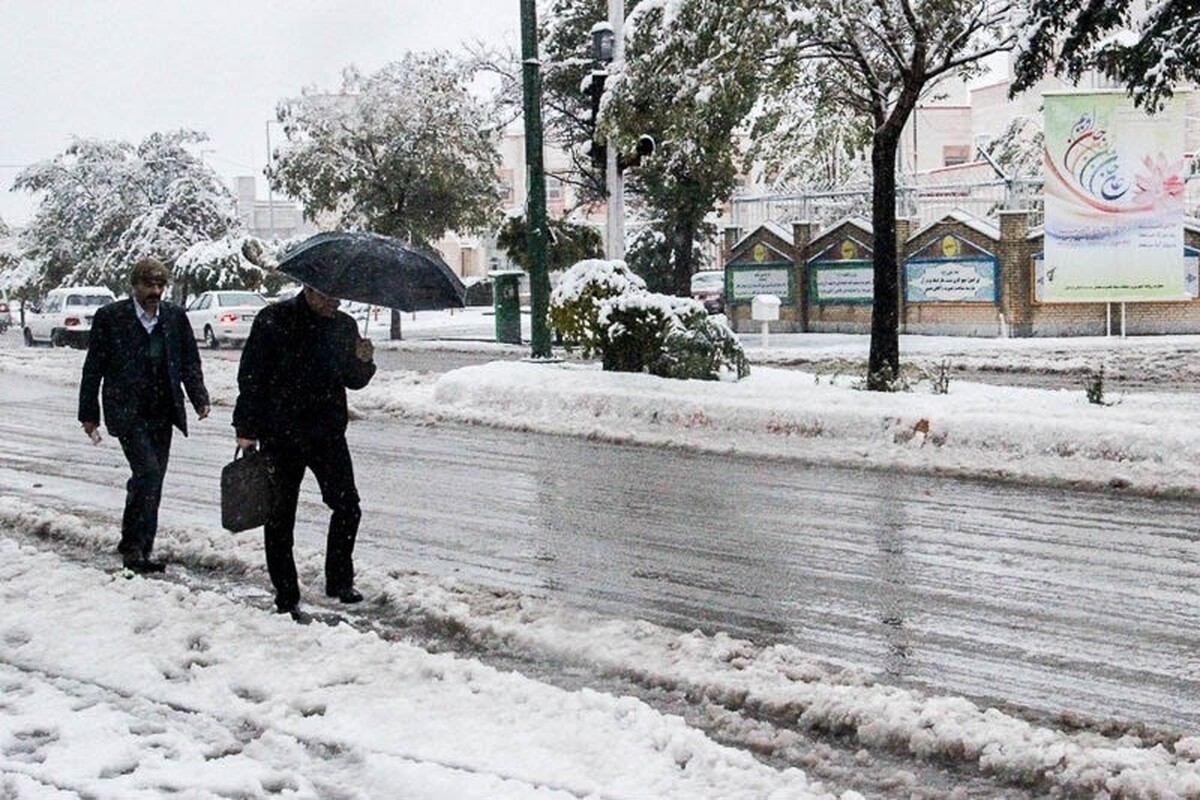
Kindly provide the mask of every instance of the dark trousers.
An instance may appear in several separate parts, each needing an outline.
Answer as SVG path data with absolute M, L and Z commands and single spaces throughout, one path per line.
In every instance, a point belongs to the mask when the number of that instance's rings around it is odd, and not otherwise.
M 268 455 L 275 470 L 276 488 L 276 505 L 264 529 L 265 550 L 268 572 L 276 593 L 276 604 L 281 607 L 293 606 L 299 599 L 299 590 L 293 553 L 295 521 L 300 488 L 306 467 L 312 471 L 317 480 L 324 502 L 332 511 L 326 542 L 325 573 L 326 591 L 333 592 L 352 585 L 354 576 L 352 556 L 361 514 L 350 454 L 344 435 L 316 442 L 290 443 L 264 442 L 264 452 Z
M 158 525 L 158 515 L 161 499 L 163 482 L 167 468 L 172 438 L 172 428 L 169 421 L 149 421 L 138 419 L 119 439 L 132 473 L 126 485 L 127 492 L 123 518 L 121 539 L 118 549 L 129 562 L 149 558 L 153 547 Z

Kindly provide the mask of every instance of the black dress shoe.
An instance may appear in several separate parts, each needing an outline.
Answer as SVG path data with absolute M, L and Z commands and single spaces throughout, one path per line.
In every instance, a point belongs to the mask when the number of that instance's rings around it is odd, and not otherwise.
M 351 604 L 363 601 L 363 595 L 352 586 L 345 587 L 334 589 L 326 588 L 326 595 L 329 597 L 335 597 L 341 602 L 345 604 Z
M 138 574 L 161 573 L 165 571 L 165 563 L 148 559 L 130 559 L 123 562 L 124 568 Z
M 283 614 L 292 614 L 297 613 L 299 605 L 299 598 L 287 600 L 276 596 L 275 603 L 276 613 Z

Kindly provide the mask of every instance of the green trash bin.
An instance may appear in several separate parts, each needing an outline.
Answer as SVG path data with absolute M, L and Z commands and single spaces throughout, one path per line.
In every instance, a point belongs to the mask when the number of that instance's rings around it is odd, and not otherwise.
M 495 331 L 496 341 L 500 343 L 522 344 L 519 289 L 520 280 L 524 273 L 520 271 L 512 270 L 510 271 L 495 271 L 488 273 L 493 283 L 493 305 L 495 317 Z

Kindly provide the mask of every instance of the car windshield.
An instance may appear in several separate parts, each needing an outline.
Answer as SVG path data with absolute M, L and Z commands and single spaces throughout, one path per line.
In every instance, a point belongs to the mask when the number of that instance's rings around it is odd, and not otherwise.
M 266 301 L 261 295 L 251 292 L 236 292 L 232 293 L 224 293 L 216 296 L 219 306 L 223 307 L 242 306 L 266 306 Z
M 702 290 L 715 290 L 723 288 L 724 280 L 724 273 L 721 271 L 699 272 L 692 276 L 691 283 L 691 288 L 693 291 Z
M 100 307 L 112 301 L 111 297 L 104 295 L 68 295 L 65 305 L 69 306 Z

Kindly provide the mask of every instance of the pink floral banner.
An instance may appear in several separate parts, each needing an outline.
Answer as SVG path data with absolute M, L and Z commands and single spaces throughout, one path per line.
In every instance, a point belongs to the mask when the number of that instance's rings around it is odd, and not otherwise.
M 1044 96 L 1045 142 L 1045 252 L 1043 302 L 1123 302 L 1191 299 L 1185 283 L 1184 240 L 1184 102 L 1178 95 L 1154 116 L 1137 108 L 1124 92 L 1049 93 Z

